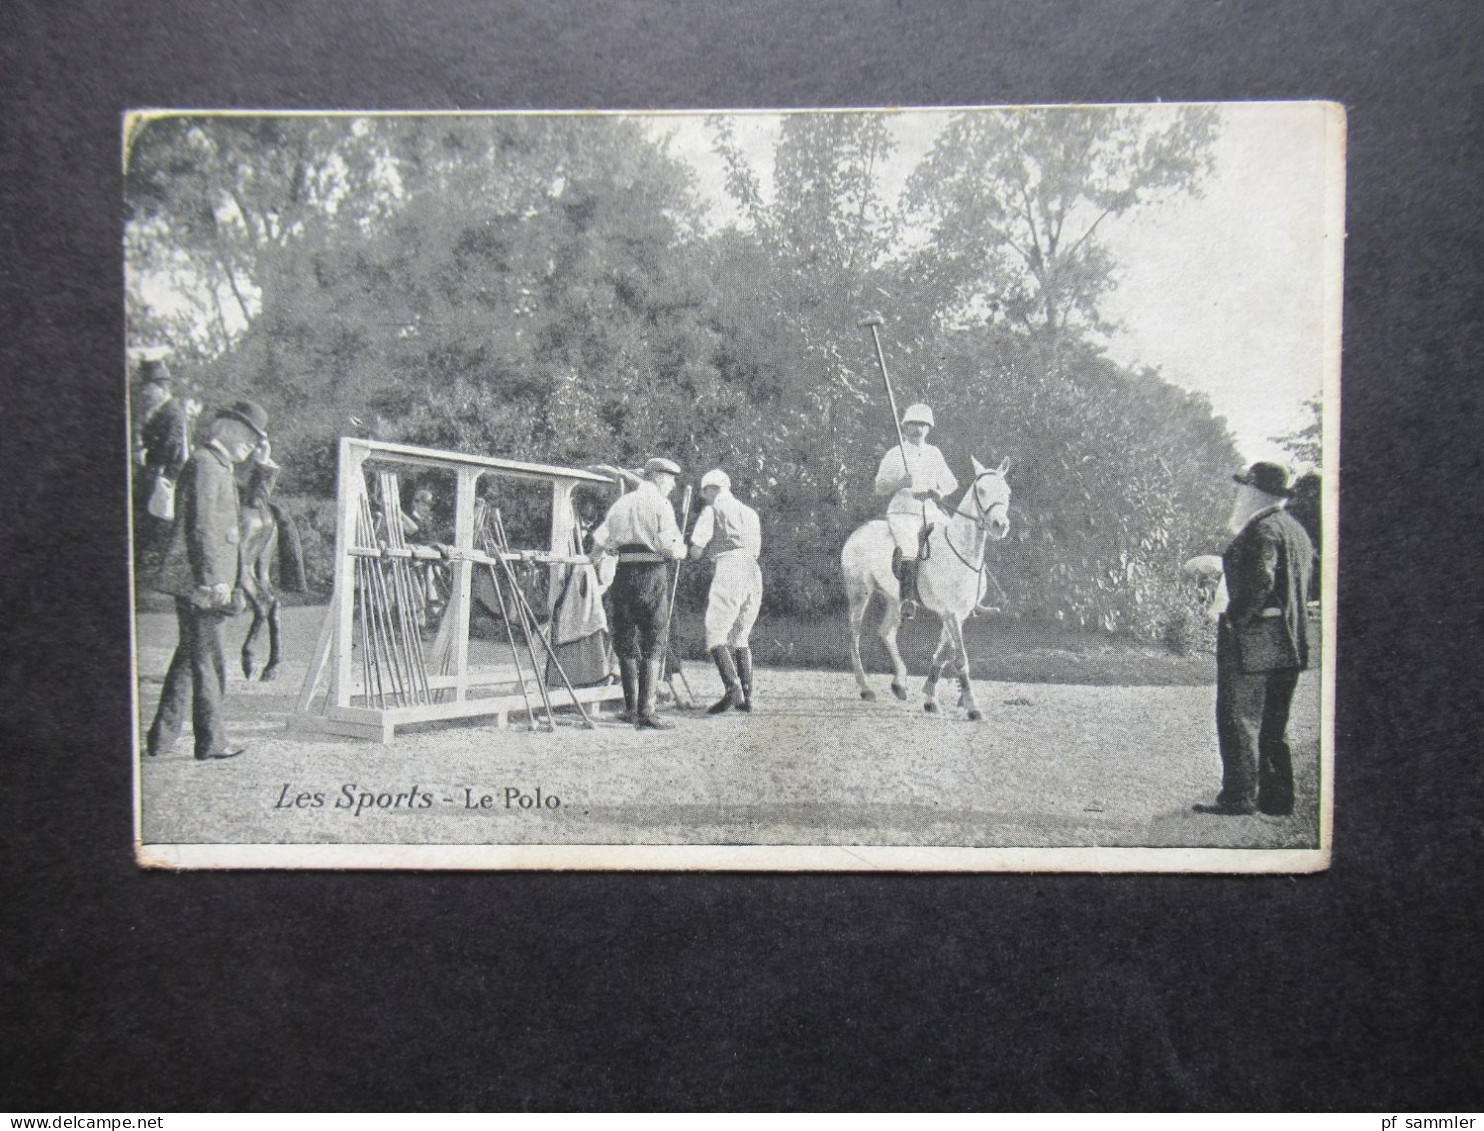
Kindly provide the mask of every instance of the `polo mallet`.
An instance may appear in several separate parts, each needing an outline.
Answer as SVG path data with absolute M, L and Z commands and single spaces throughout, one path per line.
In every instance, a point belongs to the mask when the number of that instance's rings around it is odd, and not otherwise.
M 528 730 L 534 732 L 538 728 L 511 620 L 514 614 L 507 602 L 500 576 L 500 568 L 491 563 L 486 566 L 496 597 L 500 604 L 501 618 L 515 668 L 528 719 Z M 494 549 L 497 554 L 499 549 L 493 546 L 488 531 L 488 514 L 482 510 L 477 525 L 483 533 L 482 541 L 487 549 Z M 480 500 L 477 507 L 484 508 L 485 504 Z
M 595 729 L 595 725 L 588 714 L 551 642 L 541 631 L 534 614 L 523 592 L 515 582 L 513 570 L 506 560 L 506 566 L 512 578 L 512 586 L 516 603 L 527 626 L 526 631 L 528 639 L 532 634 L 540 640 L 552 666 L 556 671 L 577 710 L 585 729 Z M 509 543 L 498 507 L 495 511 L 495 528 L 500 541 L 502 561 L 509 550 Z M 538 668 L 536 673 L 538 685 L 554 726 L 554 716 L 550 715 L 551 705 L 545 689 L 545 680 Z
M 884 359 L 884 355 L 880 341 L 877 328 L 885 322 L 879 314 L 872 314 L 860 321 L 859 326 L 869 328 L 886 390 L 894 426 L 903 455 L 905 471 L 905 458 L 906 448 L 904 436 L 901 429 L 900 417 Z
M 511 622 L 514 612 L 508 605 L 499 576 L 499 569 L 495 566 L 490 564 L 488 568 L 496 596 L 501 606 L 501 617 L 512 656 L 528 719 L 528 730 L 535 732 L 538 727 L 525 676 Z M 547 720 L 548 726 L 553 726 L 549 714 Z M 533 673 L 534 677 L 539 679 L 539 673 Z
M 499 511 L 495 509 L 490 530 L 494 540 L 495 557 L 505 581 L 505 588 L 501 596 L 502 608 L 507 598 L 514 611 L 524 639 L 538 693 L 546 714 L 546 729 L 555 729 L 555 717 L 550 697 L 540 670 L 540 664 L 533 640 L 533 635 L 540 636 L 539 631 L 527 617 L 518 578 L 508 558 L 509 548 Z
M 665 677 L 673 696 L 675 692 L 672 679 L 668 676 L 668 656 L 673 628 L 674 612 L 678 594 L 678 584 L 680 576 L 680 569 L 685 559 L 676 562 L 672 576 L 667 605 L 667 629 L 665 645 L 661 655 L 661 671 L 667 673 Z M 681 533 L 683 547 L 687 538 L 693 489 L 688 483 L 684 489 L 681 506 Z M 693 699 L 686 681 L 687 697 Z M 675 696 L 678 704 L 678 695 Z
M 486 565 L 496 598 L 500 605 L 500 614 L 527 714 L 528 730 L 534 732 L 538 727 L 511 619 L 516 615 L 507 599 L 501 579 L 501 566 L 491 562 Z M 481 500 L 476 503 L 476 529 L 480 531 L 480 541 L 486 553 L 500 554 L 499 548 L 494 544 L 487 505 Z M 554 727 L 549 714 L 546 720 L 547 729 Z

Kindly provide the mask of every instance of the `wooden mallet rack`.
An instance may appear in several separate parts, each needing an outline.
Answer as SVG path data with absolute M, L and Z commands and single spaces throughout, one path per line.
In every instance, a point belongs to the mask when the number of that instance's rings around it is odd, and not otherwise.
M 538 549 L 506 549 L 504 562 L 529 561 L 548 568 L 547 621 L 571 566 L 588 560 L 576 554 L 572 491 L 583 483 L 608 489 L 613 480 L 587 471 L 351 438 L 340 438 L 338 454 L 336 533 L 332 597 L 296 707 L 299 724 L 320 731 L 390 743 L 398 726 L 461 719 L 489 719 L 501 726 L 537 698 L 545 664 L 526 665 L 518 676 L 516 662 L 478 669 L 470 665 L 471 590 L 475 569 L 501 569 L 501 551 L 477 546 L 476 511 L 480 482 L 488 477 L 550 484 L 550 546 Z M 399 533 L 400 506 L 390 492 L 398 469 L 451 473 L 456 483 L 452 549 L 406 544 Z M 426 646 L 406 621 L 414 613 L 406 584 L 398 591 L 398 574 L 417 561 L 446 562 L 452 579 L 448 601 L 435 639 Z M 622 700 L 622 688 L 613 684 L 551 694 L 552 706 Z M 400 644 L 382 653 L 388 660 L 380 670 L 367 663 L 367 647 L 393 638 Z M 380 502 L 385 530 L 379 536 L 368 521 L 371 504 Z M 367 470 L 377 472 L 383 493 L 378 501 L 368 486 Z M 368 590 L 385 588 L 392 596 L 370 601 Z M 319 694 L 328 672 L 328 689 Z

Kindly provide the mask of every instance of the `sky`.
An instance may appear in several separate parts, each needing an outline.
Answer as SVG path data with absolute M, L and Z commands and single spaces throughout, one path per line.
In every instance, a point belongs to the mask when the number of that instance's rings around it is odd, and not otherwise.
M 1317 104 L 1247 103 L 1222 106 L 1213 167 L 1198 196 L 1183 197 L 1106 221 L 1098 230 L 1119 263 L 1119 282 L 1103 312 L 1122 327 L 1107 342 L 1108 353 L 1122 365 L 1155 367 L 1173 384 L 1206 394 L 1231 427 L 1244 459 L 1281 458 L 1283 453 L 1269 438 L 1295 430 L 1310 419 L 1303 402 L 1321 393 L 1325 360 L 1325 267 L 1342 237 L 1336 215 L 1326 231 L 1327 172 L 1325 143 L 1335 124 Z M 712 203 L 713 222 L 722 225 L 738 219 L 722 185 L 724 170 L 702 117 L 664 116 L 649 121 L 654 136 L 669 136 L 672 153 L 694 167 L 699 192 Z M 881 171 L 882 192 L 893 198 L 930 147 L 950 110 L 894 111 L 892 129 L 899 147 Z M 758 113 L 737 115 L 732 129 L 768 196 L 780 115 Z

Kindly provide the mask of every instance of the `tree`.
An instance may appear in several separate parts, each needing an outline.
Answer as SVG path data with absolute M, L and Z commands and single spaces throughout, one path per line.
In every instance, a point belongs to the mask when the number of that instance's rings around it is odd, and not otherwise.
M 744 218 L 743 227 L 716 235 L 709 244 L 712 316 L 722 343 L 718 361 L 729 384 L 748 391 L 747 409 L 718 456 L 745 473 L 742 487 L 770 518 L 765 591 L 773 609 L 816 612 L 841 600 L 837 553 L 851 526 L 877 508 L 871 484 L 882 441 L 892 426 L 869 336 L 857 325 L 865 311 L 912 293 L 902 283 L 898 208 L 882 189 L 882 170 L 896 148 L 883 115 L 844 113 L 784 116 L 774 149 L 772 192 L 766 193 L 723 116 L 709 120 L 727 171 L 727 186 Z M 889 309 L 895 360 L 912 359 L 894 374 L 904 397 L 920 387 L 932 317 L 921 304 L 911 299 Z
M 1148 109 L 1053 108 L 961 113 L 953 117 L 909 182 L 907 200 L 915 221 L 932 233 L 915 274 L 949 299 L 943 309 L 945 317 L 999 316 L 1041 342 L 1053 371 L 1060 365 L 1061 349 L 1073 328 L 1104 330 L 1098 305 L 1113 285 L 1115 263 L 1097 234 L 1105 220 L 1183 193 L 1196 192 L 1211 163 L 1209 148 L 1218 124 L 1213 108 L 1174 108 L 1152 120 Z
M 1283 448 L 1297 466 L 1318 469 L 1322 464 L 1322 398 L 1316 397 L 1304 401 L 1303 407 L 1310 417 L 1307 422 L 1282 435 L 1269 438 L 1271 442 Z
M 715 331 L 703 322 L 690 237 L 699 223 L 689 170 L 664 154 L 638 123 L 614 119 L 544 118 L 462 119 L 400 120 L 382 124 L 388 179 L 397 186 L 394 204 L 377 223 L 337 228 L 300 250 L 298 269 L 264 289 L 259 315 L 220 367 L 233 383 L 253 386 L 283 419 L 294 466 L 315 490 L 328 490 L 330 439 L 346 429 L 349 417 L 378 421 L 379 437 L 552 462 L 632 461 L 668 444 L 686 452 L 707 443 L 743 396 L 723 384 L 711 361 L 718 348 Z
M 385 176 L 384 151 L 374 119 L 329 116 L 317 117 L 172 115 L 145 120 L 128 139 L 125 185 L 126 215 L 125 248 L 131 283 L 136 295 L 149 278 L 173 290 L 176 303 L 189 311 L 194 333 L 175 344 L 180 351 L 219 356 L 256 321 L 265 293 L 300 271 L 299 252 L 324 242 L 335 228 L 357 228 L 384 214 L 393 202 L 396 185 Z
M 207 392 L 253 395 L 269 409 L 286 492 L 324 497 L 333 491 L 334 439 L 344 433 L 563 464 L 628 463 L 663 453 L 695 471 L 722 465 L 766 517 L 765 585 L 771 610 L 814 615 L 841 605 L 838 552 L 852 526 L 880 511 L 872 474 L 894 435 L 870 337 L 857 323 L 867 308 L 882 307 L 886 354 L 901 405 L 924 398 L 938 406 L 940 443 L 965 481 L 970 457 L 1015 459 L 1016 523 L 1012 543 L 997 553 L 1017 610 L 1115 631 L 1156 632 L 1171 564 L 1219 521 L 1224 499 L 1202 494 L 1235 460 L 1228 433 L 1203 401 L 1106 359 L 1092 334 L 1098 288 L 1071 268 L 1096 268 L 1094 218 L 1075 251 L 1064 244 L 1086 211 L 1047 196 L 1052 267 L 1005 277 L 1082 296 L 1069 307 L 1030 303 L 1019 322 L 968 316 L 1011 288 L 985 264 L 1015 217 L 983 207 L 914 220 L 883 186 L 896 147 L 882 115 L 831 114 L 780 118 L 767 191 L 722 118 L 712 123 L 742 223 L 707 236 L 690 166 L 672 157 L 652 124 L 618 117 L 167 119 L 149 123 L 130 151 L 130 338 L 169 339 L 197 360 Z M 1101 181 L 1073 192 L 1070 158 L 1062 171 L 1066 200 L 1098 199 L 1108 211 L 1134 206 Z M 1140 202 L 1164 191 L 1152 173 L 1131 193 Z M 176 303 L 159 302 L 161 275 L 177 280 Z M 1054 318 L 1057 364 L 1048 364 L 1044 329 Z M 969 151 L 968 141 L 934 151 L 934 161 Z M 1031 133 L 1026 153 L 1049 140 Z

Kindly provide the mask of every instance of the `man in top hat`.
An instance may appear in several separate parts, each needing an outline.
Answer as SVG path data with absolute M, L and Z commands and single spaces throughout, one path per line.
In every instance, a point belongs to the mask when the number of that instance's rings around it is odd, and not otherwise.
M 731 494 L 729 476 L 720 469 L 708 471 L 701 481 L 701 495 L 705 505 L 691 534 L 690 556 L 695 560 L 707 555 L 715 563 L 705 619 L 706 647 L 716 663 L 725 689 L 722 698 L 707 710 L 716 715 L 735 707 L 746 712 L 752 710 L 752 665 L 749 636 L 758 614 L 762 593 L 762 578 L 758 561 L 761 545 L 760 522 L 757 512 Z
M 220 710 L 227 685 L 221 632 L 226 619 L 241 608 L 242 571 L 239 499 L 233 470 L 254 455 L 268 463 L 267 413 L 256 403 L 244 400 L 218 412 L 208 428 L 207 440 L 196 448 L 183 470 L 176 499 L 176 517 L 156 587 L 176 597 L 178 644 L 166 676 L 158 709 L 147 736 L 146 751 L 151 756 L 170 751 L 181 733 L 188 707 L 192 716 L 195 756 L 199 760 L 231 758 L 244 751 L 228 742 Z
M 645 463 L 643 481 L 616 501 L 593 534 L 591 557 L 596 565 L 605 553 L 618 553 L 619 562 L 610 591 L 614 614 L 614 647 L 619 659 L 625 706 L 619 720 L 633 723 L 639 729 L 668 729 L 672 726 L 658 718 L 655 705 L 663 653 L 669 630 L 667 563 L 685 558 L 684 541 L 669 499 L 681 469 L 673 461 L 656 457 Z
M 941 452 L 926 441 L 935 420 L 931 408 L 924 404 L 912 404 L 904 413 L 901 422 L 903 444 L 894 447 L 883 457 L 875 478 L 875 493 L 879 496 L 891 496 L 887 509 L 887 520 L 897 551 L 895 566 L 901 583 L 902 615 L 904 619 L 914 619 L 920 598 L 917 585 L 921 540 L 930 525 L 944 518 L 942 501 L 959 486 Z
M 189 428 L 192 423 L 185 398 L 178 396 L 174 381 L 163 359 L 146 359 L 140 363 L 144 412 L 139 431 L 139 462 L 146 468 L 175 480 L 191 453 Z
M 1299 673 L 1308 666 L 1309 650 L 1306 610 L 1314 552 L 1306 531 L 1284 508 L 1291 494 L 1288 469 L 1273 462 L 1256 462 L 1245 475 L 1233 476 L 1239 487 L 1228 527 L 1236 536 L 1222 557 L 1229 604 L 1218 621 L 1216 729 L 1223 768 L 1223 786 L 1214 804 L 1194 806 L 1198 812 L 1237 815 L 1259 812 L 1280 817 L 1293 812 L 1293 773 L 1286 731 Z

